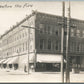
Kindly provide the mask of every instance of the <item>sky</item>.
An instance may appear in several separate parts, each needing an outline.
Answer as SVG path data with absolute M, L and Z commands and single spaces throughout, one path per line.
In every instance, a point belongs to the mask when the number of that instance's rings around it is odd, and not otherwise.
M 24 1 L 24 2 L 19 1 L 15 2 L 14 1 L 10 2 L 3 1 L 5 2 L 0 2 L 0 35 L 4 34 L 4 33 L 12 27 L 18 23 L 16 22 L 19 22 L 27 16 L 25 15 L 27 15 L 31 14 L 32 10 L 36 10 L 40 12 L 49 13 L 49 14 L 58 15 L 62 16 L 62 2 L 60 1 L 49 1 L 51 2 L 47 1 L 34 1 L 36 2 L 32 1 L 28 2 Z M 71 17 L 74 18 L 82 20 L 84 20 L 84 1 L 72 1 L 70 2 L 71 6 Z M 67 11 L 68 6 L 68 2 L 65 2 L 65 16 L 67 16 L 67 13 L 68 9 Z

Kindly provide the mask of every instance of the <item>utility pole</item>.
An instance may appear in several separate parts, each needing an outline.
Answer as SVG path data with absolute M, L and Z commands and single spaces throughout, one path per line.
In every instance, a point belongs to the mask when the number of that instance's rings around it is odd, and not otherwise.
M 70 0 L 69 3 L 68 13 L 67 22 L 67 30 L 66 43 L 66 83 L 69 83 L 70 81 L 70 76 L 69 65 L 70 67 L 69 62 L 69 47 L 70 35 Z
M 30 68 L 29 70 L 30 67 L 29 66 L 29 51 L 30 39 L 30 28 L 28 28 L 28 75 L 29 73 Z
M 34 52 L 35 54 L 34 65 L 34 71 L 36 68 L 36 58 L 37 60 L 36 52 L 36 48 Z
M 61 78 L 63 84 L 64 82 L 64 55 L 63 50 L 64 38 L 64 34 L 65 22 L 64 23 L 65 19 L 65 2 L 63 0 L 62 5 L 63 6 L 62 9 L 63 7 L 62 12 L 62 23 L 61 36 L 61 54 L 62 52 L 61 61 Z
M 22 26 L 23 28 L 27 28 L 28 30 L 28 75 L 30 71 L 29 67 L 30 69 L 29 64 L 29 56 L 30 52 L 29 51 L 30 39 L 30 29 L 35 29 L 35 27 L 26 26 Z M 36 49 L 35 52 L 36 54 Z

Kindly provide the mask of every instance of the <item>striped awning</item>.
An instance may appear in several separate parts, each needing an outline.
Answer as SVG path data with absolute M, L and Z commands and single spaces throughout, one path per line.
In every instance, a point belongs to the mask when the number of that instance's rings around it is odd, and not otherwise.
M 17 64 L 18 62 L 18 57 L 12 57 L 11 60 L 6 64 Z
M 0 64 L 4 62 L 6 59 L 2 59 L 1 61 L 0 59 Z
M 7 64 L 12 58 L 9 58 L 7 59 L 3 62 L 3 64 Z

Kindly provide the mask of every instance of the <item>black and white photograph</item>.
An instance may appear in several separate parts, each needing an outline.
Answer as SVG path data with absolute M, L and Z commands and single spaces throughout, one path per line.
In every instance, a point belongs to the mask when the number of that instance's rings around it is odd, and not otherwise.
M 84 81 L 84 1 L 69 1 L 71 0 L 63 1 L 36 1 L 30 0 L 32 1 L 0 1 L 0 83 L 83 83 Z

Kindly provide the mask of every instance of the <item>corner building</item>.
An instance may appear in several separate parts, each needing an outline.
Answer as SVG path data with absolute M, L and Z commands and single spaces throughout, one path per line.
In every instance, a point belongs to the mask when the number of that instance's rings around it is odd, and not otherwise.
M 35 71 L 60 71 L 61 61 L 61 55 L 62 57 L 61 48 L 61 39 L 62 35 L 61 31 L 62 27 L 62 17 L 60 16 L 52 15 L 44 13 L 34 11 L 33 13 L 25 18 L 20 22 L 18 23 L 3 34 L 0 39 L 1 45 L 1 57 L 0 64 L 1 68 L 5 68 L 25 70 L 28 68 L 28 58 L 29 60 L 29 67 L 30 69 L 32 65 Z M 84 70 L 84 34 L 84 21 L 71 18 L 70 21 L 70 33 L 69 50 L 70 64 L 70 68 Z M 64 37 L 63 49 L 64 55 L 64 63 L 66 60 L 66 54 L 65 56 L 66 48 L 66 39 L 67 31 L 66 33 L 67 23 L 67 19 L 65 16 L 65 20 Z M 29 59 L 28 56 L 28 43 L 29 45 Z M 21 27 L 24 26 L 28 26 L 32 28 Z M 30 31 L 30 34 L 27 32 Z

